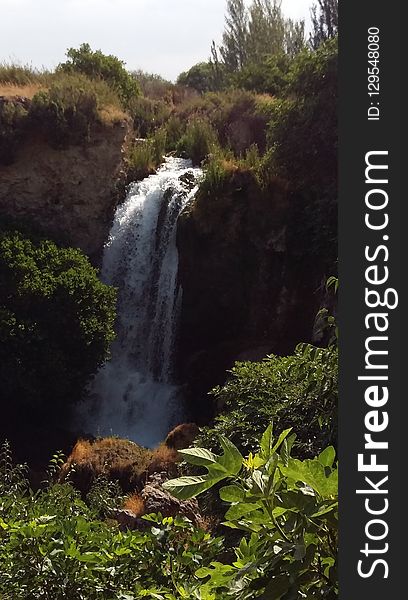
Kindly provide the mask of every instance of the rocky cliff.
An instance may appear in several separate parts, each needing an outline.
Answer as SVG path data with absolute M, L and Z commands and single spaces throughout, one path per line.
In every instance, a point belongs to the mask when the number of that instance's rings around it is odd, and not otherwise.
M 322 284 L 330 273 L 327 257 L 310 247 L 311 236 L 303 238 L 301 233 L 306 227 L 301 199 L 292 194 L 285 182 L 273 180 L 266 189 L 261 188 L 252 172 L 236 170 L 217 194 L 199 192 L 197 197 L 180 216 L 178 231 L 179 273 L 183 294 L 179 351 L 179 372 L 181 381 L 187 381 L 194 417 L 205 420 L 211 413 L 211 403 L 205 392 L 225 379 L 225 370 L 231 367 L 235 360 L 258 360 L 268 353 L 289 354 L 298 342 L 311 340 L 315 316 L 322 298 Z
M 124 151 L 130 131 L 129 123 L 124 121 L 116 124 L 106 125 L 99 124 L 93 128 L 90 142 L 82 145 L 72 145 L 56 149 L 49 145 L 40 131 L 31 131 L 20 144 L 13 163 L 8 165 L 0 165 L 0 217 L 10 223 L 28 227 L 39 233 L 57 241 L 81 248 L 86 254 L 97 260 L 108 234 L 116 204 L 122 196 L 126 178 L 124 170 Z

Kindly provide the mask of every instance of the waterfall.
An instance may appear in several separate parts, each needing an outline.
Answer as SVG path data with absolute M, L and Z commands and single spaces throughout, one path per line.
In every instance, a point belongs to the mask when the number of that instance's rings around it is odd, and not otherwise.
M 197 189 L 190 189 L 201 173 L 200 169 L 192 169 L 190 160 L 168 157 L 157 173 L 131 186 L 125 202 L 117 208 L 110 234 L 104 249 L 102 272 L 103 281 L 118 288 L 118 314 L 116 328 L 117 338 L 112 346 L 111 358 L 99 371 L 91 384 L 89 398 L 80 410 L 81 428 L 101 436 L 113 434 L 131 439 L 142 445 L 151 447 L 162 441 L 170 429 L 182 420 L 182 406 L 179 389 L 173 379 L 174 357 L 178 315 L 181 299 L 181 290 L 178 284 L 178 253 L 176 245 L 176 230 L 178 215 Z

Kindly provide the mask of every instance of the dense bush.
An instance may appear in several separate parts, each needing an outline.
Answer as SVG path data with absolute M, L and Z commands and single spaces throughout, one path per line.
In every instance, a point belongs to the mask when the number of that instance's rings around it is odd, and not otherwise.
M 219 88 L 219 78 L 217 78 L 217 73 L 213 64 L 209 62 L 202 62 L 193 66 L 187 71 L 180 74 L 177 80 L 177 84 L 192 88 L 201 93 L 212 91 L 217 91 Z
M 72 83 L 56 84 L 46 91 L 40 91 L 34 97 L 30 109 L 30 119 L 32 123 L 38 124 L 45 133 L 50 142 L 55 146 L 62 146 L 68 143 L 82 143 L 90 140 L 91 128 L 98 120 L 98 106 L 97 95 L 91 86 L 84 85 L 86 80 L 79 82 L 76 78 Z M 78 82 L 83 84 L 78 86 Z
M 239 448 L 252 450 L 256 448 L 258 439 L 264 427 L 264 422 L 274 420 L 275 430 L 279 433 L 289 427 L 293 427 L 297 434 L 296 454 L 303 456 L 312 456 L 319 452 L 329 443 L 336 443 L 338 360 L 337 349 L 333 346 L 323 349 L 307 345 L 300 345 L 294 355 L 285 357 L 270 356 L 261 362 L 238 362 L 233 368 L 227 381 L 224 386 L 215 388 L 211 393 L 216 398 L 220 411 L 213 426 L 204 428 L 201 437 L 197 442 L 211 448 L 216 447 L 219 433 L 229 437 Z
M 26 427 L 43 420 L 46 412 L 48 425 L 67 404 L 80 398 L 86 382 L 107 357 L 110 344 L 114 336 L 113 327 L 115 315 L 115 290 L 101 283 L 94 268 L 79 250 L 58 247 L 51 241 L 34 242 L 16 232 L 0 233 L 0 338 L 1 342 L 0 359 L 0 379 L 2 383 L 2 430 L 23 411 Z
M 44 487 L 35 493 L 30 490 L 23 469 L 11 465 L 9 448 L 5 445 L 0 456 L 0 597 L 22 600 L 29 598 L 47 598 L 54 600 L 111 600 L 115 599 L 132 600 L 143 597 L 159 600 L 180 598 L 184 586 L 195 580 L 194 573 L 201 564 L 209 564 L 220 549 L 221 540 L 212 537 L 207 533 L 178 518 L 163 518 L 159 515 L 152 515 L 146 522 L 145 532 L 120 531 L 114 522 L 99 521 L 103 513 L 119 507 L 122 498 L 115 495 L 115 487 L 105 481 L 97 480 L 84 501 L 71 485 L 55 483 L 52 476 Z
M 207 120 L 196 119 L 188 123 L 185 133 L 180 139 L 177 145 L 177 152 L 180 154 L 186 154 L 192 161 L 196 165 L 200 164 L 203 159 L 213 151 L 215 150 L 218 144 L 218 140 L 216 132 L 212 126 Z
M 134 144 L 129 148 L 127 156 L 128 178 L 131 181 L 138 181 L 153 173 L 162 162 L 166 149 L 166 142 L 167 136 L 165 128 L 159 128 L 147 138 L 143 140 L 136 140 Z
M 180 499 L 193 497 L 223 482 L 219 494 L 227 510 L 224 525 L 237 532 L 238 546 L 227 548 L 223 540 L 193 526 L 188 520 L 146 514 L 144 527 L 139 531 L 120 530 L 111 518 L 113 510 L 121 506 L 133 506 L 132 497 L 124 500 L 119 489 L 106 480 L 98 479 L 83 500 L 70 483 L 55 483 L 61 458 L 58 454 L 51 461 L 46 480 L 36 493 L 30 489 L 23 466 L 13 466 L 8 443 L 4 444 L 0 452 L 0 597 L 17 599 L 46 598 L 54 600 L 135 600 L 143 597 L 159 600 L 177 600 L 181 598 L 203 600 L 224 600 L 230 597 L 240 600 L 271 597 L 280 600 L 286 597 L 334 600 L 337 596 L 337 471 L 334 448 L 329 447 L 312 460 L 301 461 L 290 457 L 295 435 L 286 430 L 274 441 L 270 426 L 260 439 L 260 451 L 245 458 L 231 442 L 222 437 L 223 456 L 218 456 L 206 449 L 181 450 L 180 455 L 194 466 L 207 468 L 208 474 L 168 481 L 163 486 Z
M 154 132 L 154 130 L 163 125 L 169 117 L 171 112 L 171 106 L 162 100 L 156 100 L 141 96 L 136 98 L 135 98 L 129 103 L 128 110 L 134 124 L 134 128 L 136 132 L 140 137 L 144 138 Z
M 320 46 L 317 51 L 300 53 L 291 66 L 286 97 L 276 104 L 269 127 L 269 142 L 274 151 L 272 159 L 282 175 L 291 181 L 292 185 L 299 189 L 309 188 L 322 194 L 336 191 L 337 171 L 337 40 L 335 39 Z
M 204 120 L 209 122 L 216 131 L 220 143 L 223 148 L 231 148 L 237 157 L 243 155 L 252 144 L 256 144 L 261 152 L 265 151 L 267 126 L 274 104 L 273 99 L 269 96 L 262 96 L 248 92 L 236 90 L 226 92 L 216 93 L 208 93 L 182 104 L 176 108 L 175 113 L 183 122 L 192 122 L 196 120 Z
M 267 93 L 276 96 L 281 96 L 287 85 L 287 77 L 291 61 L 286 54 L 267 56 L 264 60 L 257 63 L 251 63 L 242 68 L 234 77 L 237 86 L 247 90 L 259 93 Z
M 99 50 L 93 52 L 89 44 L 84 43 L 78 49 L 70 48 L 67 52 L 67 56 L 68 60 L 60 65 L 59 69 L 68 73 L 81 73 L 91 79 L 100 79 L 106 82 L 119 96 L 124 106 L 127 106 L 132 98 L 139 95 L 140 91 L 138 83 L 124 67 L 124 62 L 112 55 L 105 55 Z
M 138 70 L 131 73 L 132 77 L 137 81 L 144 97 L 154 100 L 162 100 L 169 101 L 173 98 L 173 94 L 175 87 L 173 83 L 165 79 L 161 75 L 146 72 L 142 70 Z
M 229 506 L 223 525 L 246 533 L 234 551 L 236 560 L 211 562 L 210 567 L 204 566 L 194 574 L 203 581 L 201 592 L 210 593 L 217 599 L 232 597 L 237 600 L 247 600 L 258 597 L 278 600 L 304 598 L 313 599 L 324 598 L 335 600 L 338 595 L 337 572 L 338 480 L 334 447 L 327 447 L 315 458 L 302 461 L 291 458 L 291 449 L 296 437 L 288 428 L 275 441 L 270 425 L 260 440 L 258 454 L 248 454 L 246 459 L 228 439 L 221 436 L 222 456 L 215 455 L 204 447 L 179 451 L 188 463 L 207 469 L 206 475 L 186 476 L 166 482 L 163 486 L 180 499 L 192 498 L 222 483 L 229 483 L 219 489 L 219 497 Z

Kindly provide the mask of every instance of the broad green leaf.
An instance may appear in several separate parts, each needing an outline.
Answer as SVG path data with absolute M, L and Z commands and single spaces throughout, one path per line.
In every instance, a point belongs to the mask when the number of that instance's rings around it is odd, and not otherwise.
M 281 433 L 277 441 L 272 448 L 271 453 L 273 454 L 279 447 L 289 434 L 292 430 L 292 428 L 288 428 Z
M 230 579 L 231 575 L 237 571 L 233 566 L 223 564 L 219 562 L 211 562 L 211 568 L 205 567 L 198 569 L 195 574 L 200 579 L 205 577 L 210 576 L 213 584 L 217 585 L 221 585 Z
M 227 471 L 229 475 L 234 476 L 238 474 L 241 468 L 244 459 L 237 447 L 229 440 L 223 436 L 220 436 L 220 442 L 222 447 L 224 451 L 224 454 L 218 458 L 217 463 L 223 466 Z
M 260 503 L 238 503 L 240 504 L 233 505 L 229 508 L 225 516 L 226 519 L 232 520 L 236 520 L 243 516 L 255 511 L 260 507 Z
M 260 470 L 254 470 L 252 474 L 252 481 L 262 494 L 265 492 L 266 484 L 266 483 Z
M 279 466 L 283 475 L 297 482 L 299 481 L 304 483 L 311 487 L 315 492 L 323 498 L 328 498 L 332 496 L 337 496 L 338 490 L 338 481 L 337 470 L 333 471 L 327 478 L 325 472 L 325 468 L 317 459 L 301 461 L 296 459 L 290 459 L 288 466 Z
M 194 497 L 209 489 L 217 482 L 225 478 L 226 475 L 221 475 L 217 477 L 211 477 L 207 476 L 185 476 L 165 482 L 163 484 L 163 488 L 179 499 L 186 500 Z
M 318 460 L 323 466 L 328 467 L 332 467 L 335 459 L 336 453 L 334 447 L 330 446 L 323 450 L 318 457 Z
M 219 493 L 221 500 L 232 503 L 235 502 L 239 502 L 243 500 L 245 496 L 244 490 L 236 485 L 230 485 L 224 487 L 220 489 Z
M 218 458 L 215 454 L 208 450 L 204 448 L 191 448 L 189 449 L 179 450 L 179 454 L 181 454 L 186 461 L 191 464 L 201 466 L 205 466 L 214 464 Z

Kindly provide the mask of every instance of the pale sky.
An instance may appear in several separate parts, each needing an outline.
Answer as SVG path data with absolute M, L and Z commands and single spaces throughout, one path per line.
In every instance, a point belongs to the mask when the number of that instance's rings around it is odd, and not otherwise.
M 129 70 L 141 68 L 146 71 L 157 73 L 174 81 L 180 72 L 190 68 L 193 64 L 209 59 L 211 40 L 220 41 L 224 20 L 226 0 L 0 0 L 0 61 L 14 61 L 31 64 L 32 66 L 53 68 L 63 60 L 67 47 L 76 47 L 87 41 L 93 49 L 100 49 L 107 54 L 113 54 L 125 61 Z M 286 16 L 309 19 L 310 7 L 314 0 L 283 0 L 282 7 Z

